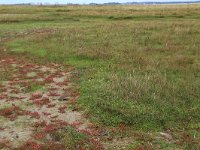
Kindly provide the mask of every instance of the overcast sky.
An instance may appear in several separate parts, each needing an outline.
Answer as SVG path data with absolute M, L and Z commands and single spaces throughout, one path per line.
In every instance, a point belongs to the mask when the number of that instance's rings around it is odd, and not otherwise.
M 137 2 L 144 1 L 162 1 L 160 2 L 165 1 L 185 1 L 183 0 L 4 0 L 0 0 L 0 4 L 9 4 L 24 3 L 28 3 L 32 2 L 37 3 L 55 3 L 57 2 L 61 4 L 72 3 L 77 3 L 81 4 L 86 3 L 84 4 L 91 3 L 99 3 L 114 2 L 132 2 L 136 1 L 135 2 L 139 1 Z M 193 1 L 191 0 L 185 0 L 186 1 Z

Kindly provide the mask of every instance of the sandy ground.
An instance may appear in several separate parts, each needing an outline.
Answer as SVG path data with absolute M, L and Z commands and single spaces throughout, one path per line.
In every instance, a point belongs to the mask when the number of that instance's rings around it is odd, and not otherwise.
M 73 90 L 73 85 L 70 81 L 72 68 L 71 67 L 67 68 L 57 64 L 50 64 L 46 66 L 34 64 L 26 63 L 17 59 L 10 57 L 0 60 L 0 72 L 5 74 L 5 80 L 0 82 L 0 143 L 3 144 L 12 149 L 15 148 L 19 148 L 26 143 L 32 141 L 36 142 L 41 143 L 40 139 L 45 138 L 51 141 L 50 132 L 58 129 L 64 126 L 72 126 L 78 131 L 87 133 L 91 133 L 93 129 L 89 128 L 90 124 L 88 120 L 83 117 L 83 113 L 81 112 L 74 111 L 68 108 L 68 104 L 75 102 L 80 94 Z

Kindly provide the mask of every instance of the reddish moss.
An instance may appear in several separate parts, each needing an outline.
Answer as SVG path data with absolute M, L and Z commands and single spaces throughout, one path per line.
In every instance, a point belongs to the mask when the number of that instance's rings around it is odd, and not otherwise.
M 56 126 L 54 124 L 50 124 L 46 126 L 44 130 L 44 131 L 48 133 L 53 132 L 57 130 Z M 58 127 L 58 126 L 57 125 L 57 127 Z
M 65 113 L 65 108 L 66 110 L 67 106 L 62 106 L 58 108 L 59 112 L 61 113 Z
M 55 107 L 56 104 L 49 104 L 48 103 L 47 108 L 50 108 Z
M 39 106 L 48 105 L 46 104 L 50 103 L 50 100 L 47 98 L 43 98 L 38 100 L 33 101 L 33 103 Z
M 26 114 L 26 112 L 18 107 L 14 105 L 12 107 L 8 108 L 7 108 L 0 110 L 0 115 L 10 119 L 10 120 L 14 120 L 18 117 L 16 116 L 21 116 Z
M 82 130 L 79 130 L 79 132 L 87 135 L 95 136 L 99 135 L 98 131 L 96 131 L 91 129 L 87 130 L 86 129 Z
M 46 133 L 40 132 L 42 133 L 37 133 L 32 136 L 37 140 L 40 140 L 45 138 L 46 137 Z
M 64 144 L 53 142 L 48 142 L 47 145 L 48 145 L 48 149 L 51 150 L 64 150 L 62 149 L 66 150 L 67 148 Z
M 40 93 L 33 93 L 30 99 L 31 100 L 35 100 L 41 98 L 42 98 L 42 94 Z
M 47 146 L 44 144 L 39 144 L 33 141 L 28 141 L 20 147 L 19 150 L 46 150 Z
M 49 92 L 48 96 L 61 96 L 61 95 L 55 92 L 51 92 L 50 90 L 50 94 Z
M 48 77 L 44 79 L 44 82 L 47 83 L 52 83 L 53 81 L 53 77 Z
M 11 149 L 11 145 L 9 141 L 5 140 L 1 140 L 0 143 L 0 149 L 6 149 L 4 148 L 8 149 Z
M 28 111 L 27 110 L 27 114 L 31 116 L 33 118 L 39 119 L 40 117 L 39 113 L 35 111 L 34 112 Z
M 51 113 L 43 112 L 44 115 L 47 116 L 51 115 Z
M 34 127 L 38 128 L 39 127 L 43 127 L 47 126 L 47 123 L 44 121 L 37 121 L 39 122 L 35 122 Z

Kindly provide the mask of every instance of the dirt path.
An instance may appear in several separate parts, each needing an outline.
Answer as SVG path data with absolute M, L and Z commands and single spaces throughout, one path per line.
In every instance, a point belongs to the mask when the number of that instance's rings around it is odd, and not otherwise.
M 98 133 L 84 116 L 82 112 L 74 111 L 68 107 L 76 101 L 80 94 L 73 90 L 73 84 L 71 81 L 70 83 L 72 67 L 64 68 L 66 67 L 56 64 L 41 65 L 29 63 L 9 55 L 0 59 L 0 71 L 1 75 L 0 86 L 0 148 L 21 149 L 45 149 L 47 144 L 50 149 L 58 149 L 58 147 L 62 147 L 62 144 L 55 140 L 53 134 L 64 127 L 69 126 L 74 128 L 78 132 L 89 135 L 99 150 L 102 147 L 98 143 Z

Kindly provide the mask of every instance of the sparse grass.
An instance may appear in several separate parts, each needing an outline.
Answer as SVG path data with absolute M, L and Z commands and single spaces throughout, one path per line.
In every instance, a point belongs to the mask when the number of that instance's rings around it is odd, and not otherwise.
M 2 71 L 0 75 L 0 81 L 5 81 L 9 80 L 9 72 L 7 71 L 2 72 L 4 71 Z
M 92 143 L 88 136 L 75 130 L 75 129 L 71 127 L 68 127 L 64 128 L 53 134 L 52 137 L 56 140 L 60 142 L 64 143 L 64 145 L 67 149 L 71 150 L 76 149 L 95 149 L 95 145 L 92 145 L 95 143 Z
M 24 88 L 24 92 L 29 92 L 27 93 L 31 92 L 40 91 L 45 91 L 45 89 L 42 85 L 35 83 L 34 83 L 30 85 L 25 89 Z
M 74 65 L 77 69 L 77 74 L 80 78 L 79 82 L 81 95 L 78 102 L 87 112 L 94 122 L 112 127 L 124 123 L 134 130 L 149 131 L 153 132 L 174 129 L 175 133 L 186 131 L 199 132 L 200 112 L 200 46 L 199 42 L 200 36 L 200 5 L 158 5 L 154 6 L 93 6 L 40 7 L 4 6 L 0 6 L 0 12 L 2 15 L 0 18 L 0 37 L 7 37 L 13 39 L 3 44 L 8 48 L 16 55 L 29 56 L 33 60 L 35 59 L 41 63 L 52 62 Z M 33 32 L 29 34 L 24 34 L 31 30 L 42 30 L 48 28 L 57 32 Z M 167 147 L 174 146 L 160 143 L 163 148 Z M 23 36 L 15 35 L 23 31 Z M 199 133 L 196 138 L 195 140 L 199 138 Z

